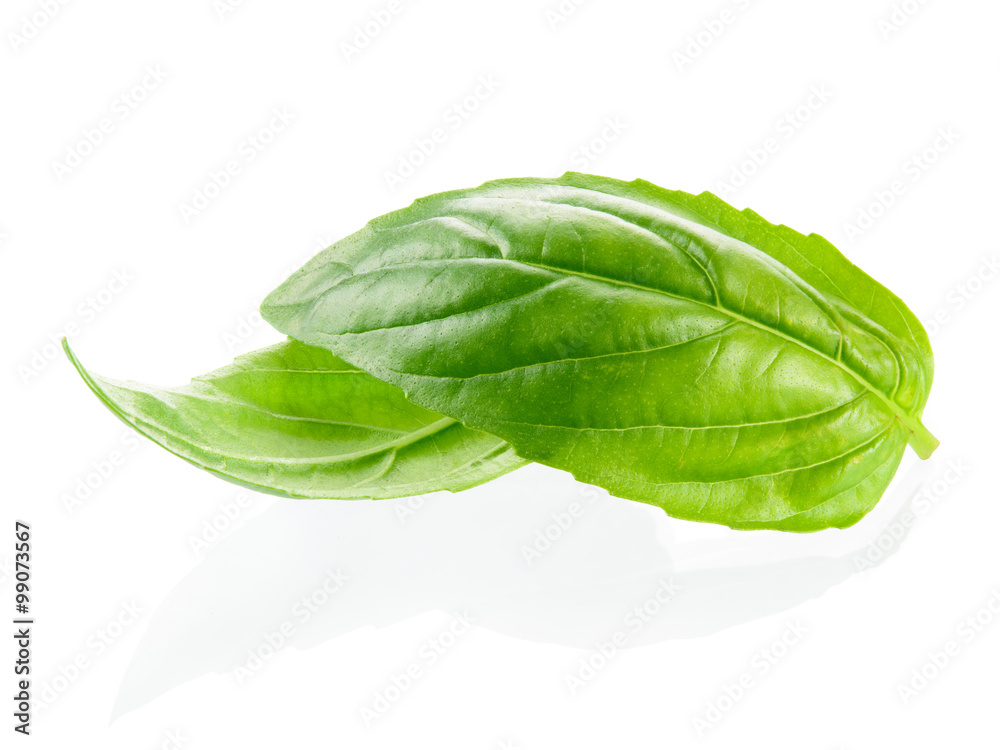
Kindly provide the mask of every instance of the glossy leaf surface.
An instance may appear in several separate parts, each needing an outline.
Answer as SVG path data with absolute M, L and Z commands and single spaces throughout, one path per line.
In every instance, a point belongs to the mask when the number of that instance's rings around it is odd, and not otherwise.
M 934 374 L 927 334 L 903 303 L 822 239 L 768 223 L 750 211 L 738 211 L 709 194 L 695 196 L 634 182 L 567 173 L 563 178 L 506 180 L 428 197 L 378 220 L 319 254 L 267 298 L 261 312 L 277 329 L 311 345 L 321 346 L 407 393 L 413 401 L 510 442 L 520 456 L 564 469 L 619 496 L 656 504 L 675 517 L 747 527 L 807 531 L 853 524 L 875 505 L 895 471 L 908 441 L 925 458 L 938 443 L 919 422 Z
M 234 363 L 177 388 L 158 388 L 106 379 L 87 372 L 64 342 L 67 354 L 92 391 L 124 422 L 178 456 L 229 481 L 276 495 L 310 498 L 390 498 L 444 490 L 459 491 L 490 480 L 525 464 L 503 441 L 409 402 L 399 389 L 378 380 L 332 355 L 329 351 L 291 340 L 237 358 Z

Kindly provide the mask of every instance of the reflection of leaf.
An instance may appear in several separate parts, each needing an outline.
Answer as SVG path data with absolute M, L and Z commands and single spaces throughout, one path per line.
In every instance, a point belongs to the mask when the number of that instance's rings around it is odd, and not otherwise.
M 64 343 L 70 359 L 94 393 L 123 421 L 178 456 L 229 481 L 283 496 L 325 498 L 387 498 L 445 490 L 458 491 L 488 481 L 524 464 L 501 439 L 464 427 L 451 419 L 408 402 L 401 390 L 378 380 L 321 349 L 291 340 L 241 357 L 231 365 L 194 379 L 188 386 L 165 389 L 104 379 L 87 372 Z
M 804 537 L 784 534 L 746 534 L 708 528 L 709 536 L 691 538 L 692 528 L 684 529 L 685 543 L 667 542 L 684 526 L 641 504 L 623 503 L 598 492 L 591 503 L 568 475 L 535 464 L 464 493 L 429 497 L 418 513 L 401 523 L 392 503 L 277 502 L 218 542 L 163 600 L 151 618 L 121 684 L 114 715 L 119 716 L 188 681 L 212 672 L 231 678 L 267 635 L 292 616 L 294 605 L 320 585 L 331 570 L 343 570 L 350 580 L 306 621 L 295 620 L 286 646 L 297 651 L 313 649 L 363 627 L 387 627 L 428 612 L 451 613 L 468 609 L 483 628 L 525 641 L 585 649 L 623 626 L 625 616 L 652 596 L 666 579 L 677 585 L 678 595 L 638 633 L 629 632 L 628 647 L 702 636 L 791 609 L 860 572 L 856 560 L 908 511 L 930 462 L 914 462 L 916 468 L 899 476 L 880 507 L 850 530 Z M 525 564 L 520 548 L 573 501 L 585 506 L 584 514 L 535 564 Z M 882 558 L 889 558 L 904 546 L 911 526 L 906 525 Z M 325 665 L 335 650 L 306 655 L 307 662 Z
M 750 211 L 739 212 L 712 195 L 692 196 L 651 185 L 569 173 L 561 178 L 500 180 L 476 188 L 430 196 L 378 220 L 319 254 L 266 299 L 261 312 L 277 329 L 305 342 L 327 348 L 406 392 L 413 401 L 506 440 L 523 457 L 562 469 L 625 498 L 653 503 L 677 517 L 751 528 L 805 531 L 853 525 L 875 505 L 895 472 L 908 441 L 925 458 L 938 443 L 919 422 L 934 374 L 930 346 L 918 321 L 896 296 L 861 271 L 826 241 L 768 223 Z

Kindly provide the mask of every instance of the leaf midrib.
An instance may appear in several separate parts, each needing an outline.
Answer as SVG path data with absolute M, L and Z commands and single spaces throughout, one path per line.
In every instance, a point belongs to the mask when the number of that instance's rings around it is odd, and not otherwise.
M 230 454 L 224 454 L 209 447 L 200 445 L 189 438 L 161 424 L 155 424 L 120 409 L 116 403 L 99 395 L 105 403 L 124 417 L 126 422 L 135 426 L 140 423 L 151 429 L 158 431 L 203 452 L 234 460 L 251 461 L 260 460 L 264 462 L 291 465 L 297 464 L 342 463 L 373 456 L 387 452 L 396 452 L 446 429 L 456 423 L 455 419 L 445 417 L 403 437 L 362 450 L 353 452 L 327 456 L 305 457 L 300 458 L 273 456 L 251 458 Z M 365 425 L 357 425 L 363 429 Z
M 335 456 L 300 458 L 267 457 L 267 461 L 289 464 L 328 463 L 340 463 L 389 451 L 395 452 L 444 430 L 457 423 L 455 419 L 445 416 L 405 436 L 364 450 Z M 105 380 L 87 371 L 64 341 L 64 348 L 72 363 L 87 385 L 112 412 L 128 425 L 138 429 L 138 423 L 174 438 L 200 451 L 238 460 L 252 460 L 233 455 L 227 456 L 217 453 L 207 446 L 200 446 L 189 439 L 162 425 L 156 425 L 128 412 L 109 396 L 102 386 Z M 173 453 L 177 453 L 161 443 L 162 447 Z
M 648 293 L 657 294 L 702 306 L 774 335 L 813 353 L 829 362 L 852 377 L 863 387 L 878 397 L 892 412 L 911 433 L 915 420 L 897 405 L 891 401 L 872 384 L 841 362 L 802 341 L 745 316 L 723 307 L 651 287 L 611 278 L 598 276 L 584 272 L 550 266 L 517 258 L 514 262 L 549 271 L 578 277 L 601 283 L 634 289 Z

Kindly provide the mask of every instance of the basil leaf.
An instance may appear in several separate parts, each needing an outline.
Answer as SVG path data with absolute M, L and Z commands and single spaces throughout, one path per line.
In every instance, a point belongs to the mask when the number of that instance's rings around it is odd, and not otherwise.
M 570 173 L 558 179 L 513 179 L 431 196 L 383 217 L 319 254 L 266 299 L 260 311 L 273 326 L 297 339 L 329 350 L 405 391 L 413 401 L 508 441 L 521 457 L 551 465 L 624 498 L 653 503 L 679 518 L 722 523 L 735 527 L 806 531 L 852 525 L 873 507 L 895 472 L 907 441 L 925 458 L 938 443 L 919 422 L 934 374 L 930 347 L 920 323 L 897 297 L 859 270 L 826 241 L 769 224 L 752 212 L 740 212 L 711 195 L 694 196 L 636 183 Z
M 192 380 L 188 386 L 165 389 L 101 378 L 86 371 L 64 340 L 65 351 L 89 387 L 122 421 L 176 455 L 231 482 L 276 495 L 307 498 L 390 498 L 444 490 L 459 491 L 491 480 L 525 464 L 501 439 L 462 426 L 454 420 L 408 402 L 400 390 L 376 379 L 321 349 L 292 340 L 236 358 L 233 364 Z

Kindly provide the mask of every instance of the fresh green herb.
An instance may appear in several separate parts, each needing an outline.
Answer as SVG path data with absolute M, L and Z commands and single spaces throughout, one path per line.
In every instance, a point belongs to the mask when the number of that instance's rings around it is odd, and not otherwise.
M 381 498 L 472 487 L 533 460 L 558 468 L 625 498 L 656 504 L 673 516 L 741 528 L 804 531 L 853 525 L 875 505 L 894 474 L 908 442 L 925 459 L 938 444 L 920 421 L 934 374 L 927 333 L 901 300 L 861 271 L 821 237 L 770 224 L 751 211 L 738 211 L 709 193 L 695 196 L 651 185 L 570 173 L 558 179 L 503 180 L 428 197 L 378 220 L 319 254 L 264 301 L 262 314 L 291 340 L 251 354 L 182 388 L 158 389 L 93 377 L 65 350 L 89 386 L 121 419 L 177 455 L 230 481 L 294 497 Z
M 64 341 L 65 351 L 92 391 L 124 422 L 178 456 L 229 481 L 276 495 L 311 498 L 390 498 L 444 490 L 459 491 L 490 480 L 525 464 L 502 440 L 410 403 L 399 389 L 378 380 L 323 350 L 291 340 L 241 357 L 231 365 L 192 380 L 189 386 L 165 389 L 104 379 L 86 371 Z
M 871 509 L 889 484 L 908 442 L 925 459 L 938 443 L 919 421 L 932 383 L 933 360 L 926 332 L 901 300 L 857 268 L 824 239 L 770 224 L 751 211 L 737 211 L 716 197 L 664 190 L 644 181 L 627 182 L 569 173 L 562 178 L 501 180 L 477 188 L 433 195 L 377 220 L 319 254 L 266 299 L 261 312 L 275 328 L 307 344 L 325 348 L 405 392 L 412 401 L 508 442 L 519 456 L 566 470 L 623 498 L 653 503 L 675 517 L 748 528 L 809 531 L 852 525 Z

